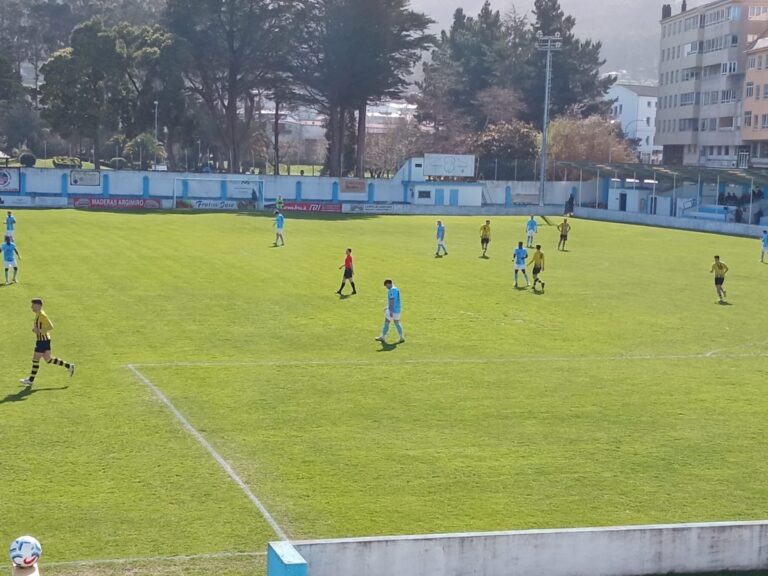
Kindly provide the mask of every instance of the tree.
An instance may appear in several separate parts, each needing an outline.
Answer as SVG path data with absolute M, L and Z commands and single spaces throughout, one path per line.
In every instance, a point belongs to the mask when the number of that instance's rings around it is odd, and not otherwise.
M 481 176 L 490 177 L 489 167 L 493 165 L 494 177 L 507 180 L 513 179 L 515 175 L 515 162 L 522 160 L 524 167 L 530 168 L 530 163 L 524 162 L 535 160 L 539 152 L 539 133 L 533 126 L 519 121 L 514 120 L 508 123 L 502 122 L 490 126 L 474 137 L 472 144 L 472 149 L 479 157 L 481 172 L 487 172 Z M 519 171 L 516 175 L 521 178 L 525 173 Z
M 612 162 L 617 163 L 632 162 L 636 161 L 636 155 L 632 149 L 631 143 L 624 139 L 619 125 L 610 122 L 599 116 L 593 116 L 586 118 L 575 116 L 559 117 L 550 124 L 549 141 L 550 160 L 553 164 L 557 161 L 589 162 L 593 163 Z
M 303 92 L 305 99 L 328 116 L 329 153 L 328 158 L 329 174 L 336 176 L 341 174 L 347 124 L 350 110 L 357 111 L 356 173 L 363 174 L 365 153 L 366 113 L 368 103 L 381 98 L 400 96 L 407 83 L 407 77 L 423 51 L 435 40 L 425 32 L 432 21 L 424 15 L 410 10 L 408 0 L 311 0 L 302 14 L 303 37 L 292 68 L 292 78 Z
M 576 22 L 572 16 L 566 16 L 560 6 L 559 0 L 535 0 L 534 9 L 535 21 L 532 27 L 534 32 L 541 32 L 545 35 L 554 35 L 557 31 L 562 37 L 562 50 L 553 55 L 552 69 L 551 114 L 556 116 L 567 112 L 585 117 L 595 114 L 606 114 L 610 107 L 610 102 L 604 99 L 605 94 L 615 81 L 615 77 L 600 78 L 600 67 L 606 62 L 599 56 L 603 44 L 589 40 L 582 41 L 575 37 L 573 30 Z M 534 68 L 536 72 L 532 80 L 523 85 L 522 90 L 527 109 L 524 118 L 540 126 L 543 119 L 543 97 L 545 86 L 545 78 L 544 51 L 531 56 L 538 65 Z
M 176 36 L 158 26 L 144 26 L 138 27 L 122 24 L 113 29 L 125 49 L 127 63 L 126 72 L 127 86 L 126 99 L 121 114 L 121 126 L 127 138 L 131 139 L 140 133 L 154 128 L 154 103 L 157 102 L 158 125 L 166 135 L 165 142 L 169 163 L 176 165 L 174 145 L 181 137 L 185 127 L 189 121 L 188 97 L 182 72 L 187 63 L 186 54 Z
M 168 28 L 181 39 L 189 58 L 184 74 L 188 89 L 203 102 L 208 113 L 214 121 L 220 142 L 229 155 L 229 169 L 234 172 L 241 158 L 241 148 L 251 132 L 258 92 L 269 87 L 271 81 L 285 67 L 286 55 L 292 39 L 292 2 L 284 0 L 168 0 L 164 18 Z
M 100 21 L 94 20 L 76 27 L 72 34 L 71 46 L 55 53 L 42 69 L 45 79 L 42 89 L 43 116 L 59 134 L 66 138 L 74 135 L 85 136 L 93 139 L 95 169 L 100 169 L 99 158 L 102 131 L 107 127 L 115 127 L 126 96 L 125 84 L 127 61 L 125 54 L 118 46 L 117 36 L 114 31 L 105 29 Z

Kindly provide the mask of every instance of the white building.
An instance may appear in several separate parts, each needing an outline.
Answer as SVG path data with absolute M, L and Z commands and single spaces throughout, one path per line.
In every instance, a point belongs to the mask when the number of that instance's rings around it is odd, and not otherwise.
M 652 163 L 661 162 L 662 147 L 655 144 L 657 98 L 659 89 L 655 86 L 627 84 L 614 84 L 607 94 L 607 98 L 614 101 L 612 109 L 612 118 L 619 122 L 626 137 L 639 141 L 638 150 L 641 162 Z

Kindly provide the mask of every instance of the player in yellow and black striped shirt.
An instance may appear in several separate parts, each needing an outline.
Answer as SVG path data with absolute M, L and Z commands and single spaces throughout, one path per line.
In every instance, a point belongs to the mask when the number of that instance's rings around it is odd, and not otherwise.
M 33 330 L 36 336 L 36 344 L 33 356 L 32 369 L 29 377 L 21 380 L 21 383 L 28 387 L 33 385 L 38 372 L 41 358 L 47 362 L 45 363 L 61 366 L 68 370 L 70 377 L 74 374 L 75 368 L 75 364 L 69 363 L 56 357 L 51 358 L 51 346 L 50 331 L 54 328 L 52 323 L 42 308 L 44 302 L 40 299 L 33 299 L 31 302 L 32 311 L 36 314 Z
M 541 245 L 536 245 L 536 250 L 531 257 L 533 261 L 533 266 L 532 273 L 534 281 L 533 284 L 533 290 L 536 291 L 537 282 L 541 284 L 541 291 L 544 292 L 545 283 L 539 278 L 539 274 L 544 271 L 544 255 L 541 249 Z
M 725 276 L 729 269 L 725 263 L 721 261 L 719 256 L 715 254 L 713 263 L 710 272 L 715 274 L 715 284 L 720 303 L 723 303 L 726 296 L 726 292 L 724 288 L 724 284 Z
M 486 220 L 484 225 L 482 225 L 480 229 L 481 245 L 482 253 L 481 257 L 486 258 L 486 253 L 491 237 L 490 220 Z

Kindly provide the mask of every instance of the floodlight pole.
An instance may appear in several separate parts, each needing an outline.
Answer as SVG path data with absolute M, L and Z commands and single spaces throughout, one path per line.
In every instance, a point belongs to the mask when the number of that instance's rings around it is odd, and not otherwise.
M 546 51 L 546 63 L 545 92 L 543 126 L 541 153 L 540 178 L 539 206 L 544 206 L 544 196 L 547 171 L 548 148 L 549 108 L 550 104 L 551 86 L 551 77 L 552 55 L 552 51 L 558 51 L 562 49 L 562 41 L 560 33 L 556 32 L 553 36 L 546 36 L 540 31 L 536 33 L 537 41 L 537 48 L 541 51 Z
M 154 145 L 155 151 L 154 159 L 155 169 L 157 164 L 157 158 L 158 136 L 158 104 L 159 104 L 158 100 L 154 100 L 154 137 L 155 141 Z

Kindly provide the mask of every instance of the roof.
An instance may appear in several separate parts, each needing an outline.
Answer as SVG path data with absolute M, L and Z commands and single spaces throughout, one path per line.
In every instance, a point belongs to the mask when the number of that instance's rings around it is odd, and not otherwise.
M 719 181 L 724 184 L 755 185 L 762 187 L 768 187 L 768 171 L 762 170 L 752 170 L 731 168 L 721 169 L 693 166 L 636 164 L 628 163 L 614 163 L 610 164 L 582 162 L 571 162 L 559 161 L 556 165 L 582 171 L 587 174 L 599 174 L 620 178 L 655 179 L 659 181 L 696 182 L 700 179 L 704 183 L 713 183 Z
M 650 85 L 624 84 L 616 84 L 615 86 L 624 88 L 632 92 L 641 97 L 658 97 L 658 87 Z
M 752 52 L 756 51 L 765 50 L 768 46 L 768 36 L 764 36 L 755 41 L 752 45 L 746 52 Z

